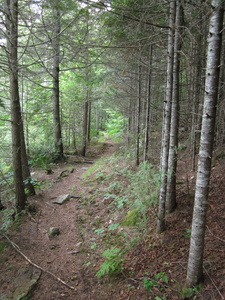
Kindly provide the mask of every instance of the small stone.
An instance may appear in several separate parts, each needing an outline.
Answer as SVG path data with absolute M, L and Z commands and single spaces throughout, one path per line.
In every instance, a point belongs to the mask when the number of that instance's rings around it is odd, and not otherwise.
M 70 194 L 64 194 L 66 195 L 61 195 L 57 197 L 57 199 L 53 201 L 54 204 L 58 204 L 61 205 L 65 202 L 69 200 L 71 198 Z
M 56 236 L 60 234 L 59 228 L 57 227 L 51 227 L 48 232 L 48 236 L 51 237 Z
M 78 249 L 77 251 L 72 251 L 67 253 L 69 254 L 73 254 L 71 255 L 75 254 L 79 254 L 80 252 Z

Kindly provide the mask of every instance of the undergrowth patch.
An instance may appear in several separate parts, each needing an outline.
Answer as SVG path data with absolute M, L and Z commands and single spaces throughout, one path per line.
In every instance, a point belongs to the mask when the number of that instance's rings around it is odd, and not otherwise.
M 101 248 L 104 249 L 103 256 L 105 259 L 96 275 L 98 278 L 108 274 L 117 273 L 121 271 L 125 253 L 136 245 L 140 239 L 144 238 L 147 231 L 149 219 L 149 211 L 156 206 L 160 181 L 160 173 L 150 164 L 144 162 L 137 168 L 130 162 L 125 153 L 120 152 L 99 160 L 84 173 L 83 178 L 85 177 L 86 185 L 91 185 L 91 189 L 87 200 L 91 203 L 95 202 L 99 207 L 103 207 L 108 210 L 108 214 L 100 217 L 96 217 L 95 221 L 92 225 L 93 231 L 100 240 Z M 151 218 L 155 219 L 155 215 L 151 213 Z

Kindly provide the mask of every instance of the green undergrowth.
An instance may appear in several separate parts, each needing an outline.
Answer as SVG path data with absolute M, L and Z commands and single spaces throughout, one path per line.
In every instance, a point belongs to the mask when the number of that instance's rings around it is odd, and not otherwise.
M 103 254 L 104 261 L 96 275 L 99 278 L 105 275 L 112 274 L 119 274 L 123 269 L 124 258 L 126 252 L 134 247 L 147 232 L 147 224 L 150 222 L 154 223 L 156 218 L 154 211 L 158 198 L 158 193 L 160 185 L 160 173 L 152 165 L 145 162 L 140 164 L 138 168 L 135 167 L 128 156 L 126 151 L 120 151 L 109 157 L 99 159 L 96 163 L 91 166 L 83 175 L 86 183 L 91 189 L 87 201 L 96 205 L 103 206 L 109 212 L 102 217 L 95 217 L 91 224 L 94 232 L 99 237 L 101 245 L 95 242 L 91 247 L 92 251 L 98 248 L 104 249 Z
M 19 213 L 16 213 L 16 209 L 14 208 L 9 208 L 2 210 L 0 213 L 0 231 L 5 232 L 9 229 L 13 229 L 14 230 L 18 229 L 22 221 L 23 216 L 27 213 L 27 210 L 25 210 Z

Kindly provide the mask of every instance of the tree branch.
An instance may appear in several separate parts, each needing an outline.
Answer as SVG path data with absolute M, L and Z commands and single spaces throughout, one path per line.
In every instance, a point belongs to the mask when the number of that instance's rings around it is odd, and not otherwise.
M 0 234 L 7 239 L 7 240 L 16 251 L 27 261 L 33 266 L 42 271 L 50 275 L 64 285 L 68 288 L 72 290 L 77 290 L 72 286 L 71 286 L 48 270 L 46 270 L 34 263 L 21 251 L 18 245 L 14 242 L 6 235 L 2 233 Z

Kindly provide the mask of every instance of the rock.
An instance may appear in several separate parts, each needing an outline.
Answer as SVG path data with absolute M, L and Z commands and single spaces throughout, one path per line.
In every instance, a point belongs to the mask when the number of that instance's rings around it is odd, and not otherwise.
M 56 236 L 60 234 L 60 231 L 58 227 L 51 227 L 48 232 L 48 236 L 51 237 L 52 237 Z
M 14 288 L 13 299 L 15 300 L 19 300 L 28 299 L 29 295 L 31 291 L 37 283 L 41 275 L 41 270 L 38 269 L 30 265 L 26 265 L 28 266 L 22 267 L 20 268 L 17 273 L 16 277 L 14 281 Z
M 65 202 L 69 200 L 71 198 L 70 194 L 64 194 L 66 195 L 61 195 L 57 197 L 57 199 L 52 201 L 52 203 L 58 204 L 61 205 Z
M 82 242 L 78 242 L 78 244 L 77 242 L 75 246 L 78 248 L 82 246 Z
M 79 254 L 80 252 L 81 251 L 78 250 L 74 251 L 68 252 L 68 254 Z

